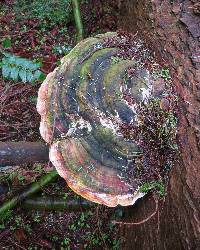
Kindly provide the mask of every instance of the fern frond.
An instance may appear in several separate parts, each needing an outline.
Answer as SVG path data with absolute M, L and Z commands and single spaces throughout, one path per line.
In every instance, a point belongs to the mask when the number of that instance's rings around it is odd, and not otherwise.
M 11 79 L 15 81 L 20 80 L 25 83 L 26 82 L 33 83 L 38 80 L 44 80 L 45 76 L 39 69 L 41 67 L 41 63 L 35 62 L 32 61 L 25 58 L 23 58 L 4 52 L 1 53 L 4 55 L 0 64 L 2 68 L 2 74 L 3 78 L 7 79 Z

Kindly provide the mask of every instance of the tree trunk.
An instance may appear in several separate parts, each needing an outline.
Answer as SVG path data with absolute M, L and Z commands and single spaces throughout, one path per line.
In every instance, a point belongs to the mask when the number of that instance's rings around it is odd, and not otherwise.
M 200 249 L 200 141 L 200 5 L 199 0 L 128 0 L 119 2 L 121 17 L 119 26 L 128 31 L 134 33 L 138 32 L 141 36 L 156 53 L 158 58 L 162 55 L 171 70 L 173 80 L 174 88 L 179 97 L 179 101 L 178 114 L 179 118 L 178 131 L 178 140 L 180 152 L 180 157 L 170 175 L 170 179 L 166 198 L 162 203 L 160 202 L 157 214 L 147 222 L 141 225 L 121 226 L 121 230 L 126 239 L 122 249 L 152 249 L 165 249 L 169 250 L 180 249 Z M 133 206 L 127 209 L 127 213 L 126 220 L 136 222 L 148 217 L 155 209 L 155 203 L 150 194 Z

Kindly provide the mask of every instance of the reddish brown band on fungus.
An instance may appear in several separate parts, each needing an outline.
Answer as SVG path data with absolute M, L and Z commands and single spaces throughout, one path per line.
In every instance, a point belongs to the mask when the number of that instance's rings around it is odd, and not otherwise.
M 137 198 L 143 197 L 144 194 L 137 192 L 136 194 L 132 194 L 128 195 L 127 194 L 121 195 L 114 195 L 95 192 L 95 190 L 90 189 L 78 182 L 76 177 L 75 176 L 70 170 L 65 167 L 65 163 L 62 155 L 58 148 L 59 142 L 56 143 L 52 145 L 50 152 L 50 157 L 51 161 L 56 168 L 60 176 L 64 178 L 66 180 L 69 187 L 78 194 L 87 199 L 91 201 L 111 207 L 116 207 L 114 206 L 120 205 L 125 206 L 132 205 Z

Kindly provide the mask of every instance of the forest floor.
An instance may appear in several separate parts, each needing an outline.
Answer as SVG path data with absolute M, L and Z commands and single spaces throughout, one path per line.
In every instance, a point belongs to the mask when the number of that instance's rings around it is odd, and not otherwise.
M 92 208 L 85 211 L 80 209 L 76 212 L 70 211 L 60 211 L 28 210 L 24 209 L 19 206 L 13 210 L 7 212 L 0 222 L 0 249 L 69 249 L 91 249 L 95 250 L 102 249 L 119 249 L 121 239 L 119 238 L 118 227 L 113 225 L 111 221 L 121 216 L 121 211 L 94 204 Z M 59 63 L 61 58 L 67 53 L 68 49 L 75 46 L 76 42 L 76 31 L 74 23 L 70 15 L 65 13 L 62 8 L 58 9 L 59 22 L 50 11 L 52 7 L 48 6 L 47 11 L 43 10 L 41 6 L 42 1 L 36 0 L 32 0 L 32 7 L 27 6 L 27 1 L 11 0 L 1 1 L 0 12 L 0 50 L 5 52 L 42 63 L 41 70 L 45 75 L 52 71 Z M 20 81 L 16 81 L 4 79 L 0 72 L 0 141 L 37 141 L 42 140 L 39 133 L 39 126 L 40 118 L 36 110 L 37 93 L 42 81 L 37 81 L 33 83 L 24 83 Z M 104 32 L 117 29 L 117 10 L 116 1 L 87 0 L 81 2 L 81 11 L 83 19 L 85 33 L 85 37 Z M 22 190 L 29 184 L 35 181 L 44 174 L 53 168 L 50 163 L 44 164 L 24 165 L 6 173 L 0 173 L 0 200 L 1 204 L 14 194 Z M 66 201 L 69 197 L 75 200 L 82 200 L 69 189 L 63 179 L 59 178 L 56 181 L 43 188 L 40 194 L 43 197 L 59 197 Z

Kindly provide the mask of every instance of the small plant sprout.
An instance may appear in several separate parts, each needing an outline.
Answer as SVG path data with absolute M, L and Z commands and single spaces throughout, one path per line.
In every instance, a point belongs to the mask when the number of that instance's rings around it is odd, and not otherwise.
M 11 39 L 10 38 L 6 38 L 2 41 L 2 45 L 4 49 L 10 48 L 12 44 Z

